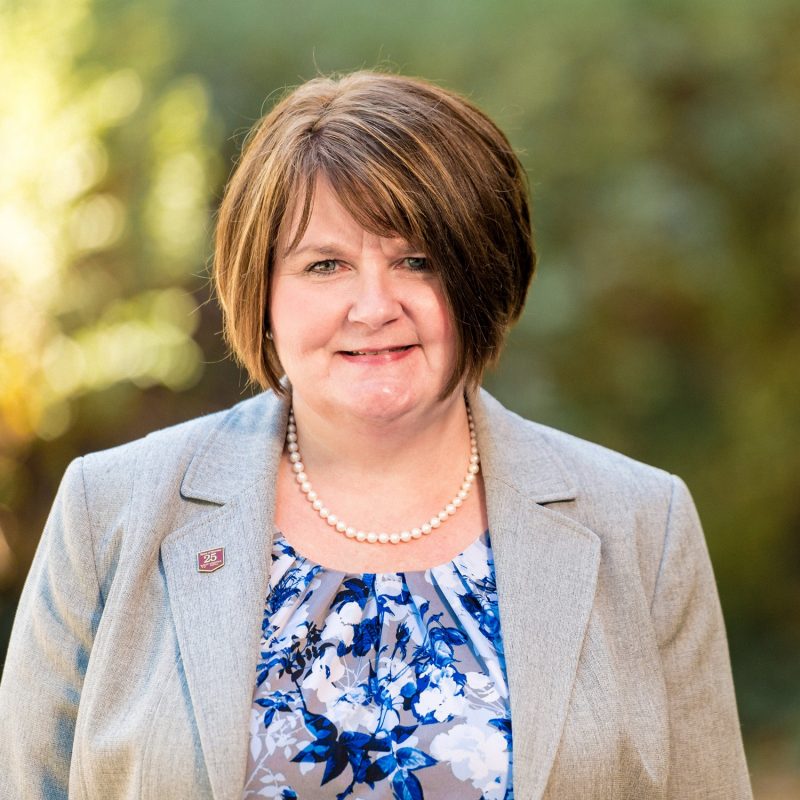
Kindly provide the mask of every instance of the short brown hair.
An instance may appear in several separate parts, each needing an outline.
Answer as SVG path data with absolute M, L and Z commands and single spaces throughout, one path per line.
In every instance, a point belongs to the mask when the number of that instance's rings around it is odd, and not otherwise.
M 469 386 L 478 383 L 485 367 L 498 356 L 506 333 L 521 313 L 536 261 L 531 232 L 527 184 L 523 167 L 506 137 L 485 114 L 463 97 L 421 80 L 389 74 L 361 71 L 334 78 L 322 77 L 311 80 L 288 94 L 254 126 L 228 185 L 218 215 L 214 264 L 216 290 L 223 310 L 225 337 L 254 383 L 280 391 L 281 365 L 269 336 L 270 279 L 281 225 L 302 200 L 300 222 L 292 246 L 299 242 L 310 218 L 316 177 L 324 174 L 343 205 L 361 226 L 374 234 L 399 236 L 422 247 L 442 283 L 457 334 L 457 360 L 445 396 L 464 378 Z

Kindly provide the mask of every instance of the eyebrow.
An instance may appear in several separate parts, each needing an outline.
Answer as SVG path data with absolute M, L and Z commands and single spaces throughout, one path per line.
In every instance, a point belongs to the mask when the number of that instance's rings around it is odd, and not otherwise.
M 296 248 L 283 251 L 283 258 L 311 253 L 322 256 L 331 258 L 344 256 L 341 248 L 334 243 L 318 244 L 311 243 Z M 423 248 L 416 247 L 411 243 L 402 239 L 397 239 L 398 245 L 395 252 L 422 252 Z
M 341 251 L 336 245 L 332 244 L 317 245 L 312 243 L 301 247 L 285 250 L 283 254 L 284 258 L 291 256 L 296 256 L 311 252 L 315 253 L 319 255 L 331 257 L 340 255 Z

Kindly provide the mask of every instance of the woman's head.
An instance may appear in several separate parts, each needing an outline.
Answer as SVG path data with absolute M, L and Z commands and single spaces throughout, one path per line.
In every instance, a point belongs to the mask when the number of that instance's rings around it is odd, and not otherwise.
M 463 383 L 476 384 L 486 366 L 498 355 L 507 330 L 521 312 L 535 263 L 530 227 L 527 188 L 523 170 L 504 134 L 480 111 L 463 98 L 421 80 L 360 71 L 337 79 L 318 78 L 300 86 L 278 103 L 253 129 L 223 199 L 216 230 L 215 277 L 229 344 L 256 383 L 278 389 L 283 369 L 270 334 L 272 275 L 279 239 L 288 252 L 301 241 L 312 212 L 315 188 L 321 178 L 360 227 L 381 237 L 398 237 L 423 250 L 441 285 L 455 333 L 455 357 L 444 395 Z

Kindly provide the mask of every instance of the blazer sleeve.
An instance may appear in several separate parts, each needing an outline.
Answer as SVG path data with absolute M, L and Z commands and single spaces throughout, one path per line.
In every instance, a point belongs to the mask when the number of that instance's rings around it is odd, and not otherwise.
M 0 689 L 0 798 L 68 798 L 72 747 L 79 702 L 90 652 L 102 609 L 102 599 L 96 571 L 84 482 L 82 459 L 71 464 L 65 473 L 24 587 L 11 636 Z
M 671 800 L 689 800 L 696 798 L 727 800 L 751 800 L 752 795 L 739 724 L 723 619 L 709 556 L 698 516 L 687 487 L 679 478 L 672 476 L 673 489 L 661 560 L 655 586 L 651 610 L 666 680 L 670 731 L 669 779 L 667 796 Z

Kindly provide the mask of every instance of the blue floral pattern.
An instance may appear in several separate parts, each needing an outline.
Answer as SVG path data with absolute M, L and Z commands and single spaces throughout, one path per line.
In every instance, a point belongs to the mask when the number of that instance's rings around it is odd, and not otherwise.
M 250 754 L 244 798 L 306 798 L 426 800 L 457 797 L 461 800 L 512 800 L 512 733 L 493 562 L 488 531 L 449 563 L 418 572 L 350 574 L 329 570 L 300 556 L 278 532 L 273 545 L 270 589 L 265 606 L 251 722 Z

